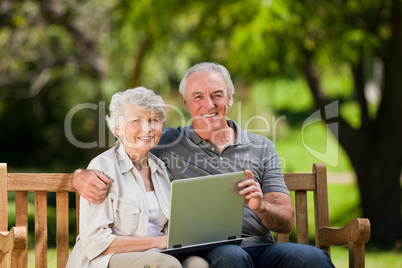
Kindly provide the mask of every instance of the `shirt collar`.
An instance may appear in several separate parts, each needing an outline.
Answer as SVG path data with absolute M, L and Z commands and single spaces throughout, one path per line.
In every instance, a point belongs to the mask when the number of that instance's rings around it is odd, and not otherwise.
M 227 120 L 229 127 L 233 128 L 236 132 L 236 139 L 234 145 L 243 145 L 250 144 L 253 140 L 252 136 L 246 131 L 239 126 L 235 121 L 231 120 Z M 195 144 L 199 144 L 203 142 L 204 140 L 198 135 L 193 126 L 194 125 L 191 125 L 185 128 L 185 135 L 192 140 Z
M 231 128 L 235 129 L 236 133 L 236 139 L 234 144 L 237 145 L 245 145 L 249 144 L 253 142 L 253 138 L 251 134 L 250 136 L 250 133 L 240 127 L 236 122 L 232 120 L 228 120 L 228 124 Z

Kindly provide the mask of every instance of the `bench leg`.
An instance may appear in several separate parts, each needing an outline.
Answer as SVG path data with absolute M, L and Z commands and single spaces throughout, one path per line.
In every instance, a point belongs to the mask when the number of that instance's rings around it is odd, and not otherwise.
M 364 243 L 354 242 L 356 243 L 350 242 L 349 245 L 349 267 L 352 268 L 364 268 L 365 266 L 365 247 Z

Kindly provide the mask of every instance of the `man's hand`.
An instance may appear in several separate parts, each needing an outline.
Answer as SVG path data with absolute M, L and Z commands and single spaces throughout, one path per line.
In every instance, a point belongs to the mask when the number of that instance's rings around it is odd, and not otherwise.
M 259 183 L 254 180 L 254 177 L 251 171 L 247 170 L 245 170 L 246 176 L 247 174 L 247 179 L 239 183 L 238 185 L 240 188 L 244 188 L 239 193 L 244 196 L 244 201 L 247 206 L 254 211 L 256 211 L 260 208 L 263 198 L 263 194 L 261 189 Z
M 79 194 L 81 196 L 91 203 L 98 204 L 102 203 L 105 199 L 107 195 L 108 184 L 112 182 L 107 176 L 100 172 L 96 170 L 85 170 L 79 169 L 74 172 L 72 179 L 72 185 Z
M 259 217 L 266 228 L 273 231 L 281 233 L 289 233 L 293 229 L 294 223 L 294 218 L 295 210 L 290 196 L 281 192 L 270 192 L 263 194 L 258 182 L 254 181 L 252 173 L 248 170 L 246 170 L 247 178 L 238 184 L 239 187 L 244 188 L 238 193 L 244 195 L 245 204 L 249 206 L 249 208 L 256 212 L 257 216 Z

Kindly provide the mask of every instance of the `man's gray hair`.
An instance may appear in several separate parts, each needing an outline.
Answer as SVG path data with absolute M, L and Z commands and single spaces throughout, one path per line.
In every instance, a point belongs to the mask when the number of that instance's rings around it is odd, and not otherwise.
M 167 111 L 167 107 L 165 102 L 161 96 L 155 94 L 154 91 L 148 89 L 144 87 L 137 87 L 132 89 L 128 89 L 124 91 L 115 93 L 112 97 L 109 107 L 109 115 L 106 116 L 106 120 L 109 128 L 112 133 L 118 138 L 115 132 L 116 128 L 120 128 L 123 124 L 126 119 L 127 115 L 128 108 L 133 105 L 142 110 L 149 111 L 159 115 L 164 126 L 166 122 Z
M 230 105 L 232 105 L 233 101 L 233 95 L 235 91 L 233 83 L 231 79 L 229 71 L 222 65 L 221 65 L 217 63 L 209 62 L 204 62 L 195 65 L 188 69 L 185 74 L 184 74 L 179 86 L 179 90 L 182 95 L 183 95 L 184 99 L 186 99 L 186 87 L 187 81 L 190 75 L 194 73 L 201 72 L 203 73 L 216 72 L 222 75 L 227 85 L 228 97 L 231 98 Z

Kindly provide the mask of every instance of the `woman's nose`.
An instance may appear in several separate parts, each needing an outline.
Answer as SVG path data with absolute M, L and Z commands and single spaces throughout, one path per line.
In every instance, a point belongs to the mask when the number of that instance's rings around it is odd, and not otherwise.
M 142 127 L 142 131 L 144 132 L 148 132 L 152 130 L 153 126 L 151 122 L 149 122 L 145 121 L 144 123 L 143 121 Z

